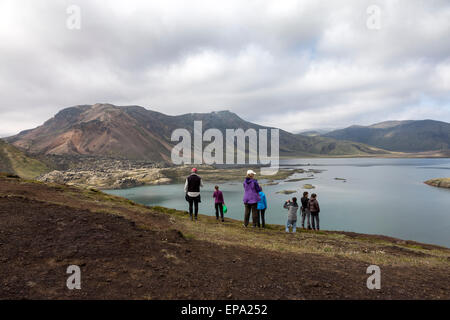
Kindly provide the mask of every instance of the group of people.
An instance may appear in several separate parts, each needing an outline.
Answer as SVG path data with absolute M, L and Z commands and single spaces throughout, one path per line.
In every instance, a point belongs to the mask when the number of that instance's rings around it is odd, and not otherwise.
M 307 229 L 311 230 L 320 230 L 319 218 L 320 207 L 317 198 L 317 196 L 314 192 L 309 199 L 308 197 L 309 193 L 304 191 L 301 201 L 301 208 L 300 206 L 302 228 L 305 229 L 305 219 L 307 222 Z M 299 210 L 299 206 L 297 202 L 297 198 L 293 196 L 292 200 L 285 201 L 284 208 L 288 210 L 288 217 L 286 225 L 286 232 L 289 232 L 291 226 L 292 228 L 292 232 L 296 232 L 297 220 L 297 211 Z
M 253 170 L 248 170 L 243 184 L 244 192 L 243 203 L 244 201 L 244 227 L 248 227 L 250 220 L 250 214 L 252 218 L 253 227 L 265 227 L 265 213 L 267 209 L 267 200 L 266 196 L 258 182 L 255 178 L 256 174 Z M 296 233 L 297 223 L 297 213 L 300 209 L 302 229 L 305 229 L 305 219 L 307 223 L 307 229 L 320 230 L 319 219 L 320 207 L 315 192 L 308 198 L 309 192 L 304 192 L 301 201 L 301 208 L 299 205 L 296 197 L 286 201 L 283 207 L 288 210 L 286 226 L 286 232 L 290 232 L 292 226 L 292 232 Z M 202 179 L 197 173 L 197 169 L 193 168 L 191 173 L 186 179 L 184 190 L 186 194 L 186 200 L 189 204 L 189 214 L 191 220 L 198 220 L 198 206 L 201 201 L 200 190 L 203 185 Z M 215 186 L 215 190 L 213 196 L 215 203 L 215 209 L 216 219 L 224 222 L 224 207 L 225 203 L 223 193 L 219 190 L 219 186 Z

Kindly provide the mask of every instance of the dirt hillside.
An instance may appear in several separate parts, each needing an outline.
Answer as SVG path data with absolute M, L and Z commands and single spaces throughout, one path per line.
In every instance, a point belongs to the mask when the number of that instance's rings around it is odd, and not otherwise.
M 0 299 L 320 299 L 450 299 L 450 249 L 407 242 L 392 238 L 330 232 L 285 234 L 280 227 L 272 226 L 265 230 L 244 229 L 238 221 L 228 220 L 223 225 L 211 217 L 201 216 L 197 223 L 189 221 L 185 213 L 161 208 L 150 208 L 135 204 L 125 199 L 104 194 L 96 190 L 79 189 L 62 185 L 39 183 L 1 175 L 0 185 Z M 382 269 L 382 290 L 367 290 L 366 283 L 368 265 L 377 263 Z M 81 290 L 69 290 L 66 286 L 68 265 L 81 266 Z

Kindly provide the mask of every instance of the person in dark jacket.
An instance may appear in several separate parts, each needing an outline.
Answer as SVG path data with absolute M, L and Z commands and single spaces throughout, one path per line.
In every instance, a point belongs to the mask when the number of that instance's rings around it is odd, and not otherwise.
M 301 206 L 302 228 L 305 229 L 305 217 L 307 221 L 307 227 L 310 231 L 311 227 L 310 220 L 310 213 L 308 205 L 309 203 L 308 192 L 304 192 L 302 197 L 301 200 L 302 208 Z
M 197 173 L 197 169 L 193 168 L 191 173 L 186 179 L 184 190 L 186 194 L 186 199 L 189 203 L 189 209 L 190 219 L 193 220 L 193 214 L 195 214 L 195 220 L 197 220 L 198 212 L 198 205 L 201 201 L 200 192 L 200 188 L 204 186 L 201 177 Z
M 219 212 L 220 210 L 221 221 L 224 222 L 224 215 L 223 211 L 224 199 L 222 191 L 219 190 L 219 186 L 216 185 L 215 187 L 215 191 L 213 194 L 213 198 L 215 198 L 215 206 L 216 220 L 219 220 Z
M 256 179 L 254 179 L 256 173 L 252 170 L 248 170 L 247 175 L 245 179 L 243 184 L 244 190 L 244 196 L 243 200 L 245 208 L 244 217 L 244 226 L 247 227 L 249 223 L 250 216 L 250 212 L 252 213 L 252 217 L 253 227 L 256 227 L 259 219 L 257 209 L 257 203 L 261 200 L 259 194 L 261 189 Z
M 315 230 L 320 230 L 319 222 L 319 218 L 320 208 L 319 204 L 317 200 L 317 196 L 316 194 L 312 194 L 308 204 L 309 211 L 311 212 L 312 225 L 312 229 Z

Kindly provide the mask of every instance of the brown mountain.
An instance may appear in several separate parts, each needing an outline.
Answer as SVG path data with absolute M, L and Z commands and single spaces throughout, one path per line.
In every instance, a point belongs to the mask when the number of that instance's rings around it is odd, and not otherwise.
M 117 107 L 105 104 L 96 104 L 92 106 L 85 105 L 68 108 L 61 111 L 41 126 L 31 130 L 24 131 L 15 136 L 7 139 L 14 145 L 31 153 L 38 153 L 64 155 L 82 155 L 105 156 L 116 158 L 164 160 L 169 159 L 171 147 L 161 136 L 161 127 L 165 126 L 158 121 L 158 117 L 147 117 L 152 120 L 143 125 L 136 113 L 140 107 Z M 153 112 L 146 110 L 149 114 Z
M 226 111 L 207 113 L 193 113 L 175 116 L 171 116 L 149 110 L 139 106 L 116 106 L 109 104 L 97 104 L 93 105 L 81 105 L 64 109 L 42 125 L 32 130 L 27 130 L 7 139 L 11 144 L 32 154 L 78 155 L 101 156 L 115 158 L 138 160 L 169 161 L 171 150 L 174 144 L 169 140 L 174 129 L 185 128 L 192 132 L 194 120 L 203 120 L 203 129 L 216 128 L 224 133 L 226 128 L 258 129 L 267 128 L 244 120 L 232 112 Z M 370 147 L 360 143 L 342 141 L 321 137 L 310 137 L 293 134 L 280 129 L 280 149 L 281 155 L 300 155 L 304 156 L 313 155 L 361 155 L 385 153 L 383 150 Z

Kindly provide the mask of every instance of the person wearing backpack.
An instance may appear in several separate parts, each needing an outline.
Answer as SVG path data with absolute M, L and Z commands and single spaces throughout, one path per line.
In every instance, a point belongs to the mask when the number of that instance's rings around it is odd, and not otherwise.
M 301 200 L 302 207 L 301 208 L 302 224 L 302 228 L 305 229 L 305 217 L 307 221 L 307 229 L 310 230 L 311 230 L 310 218 L 311 215 L 308 206 L 309 200 L 308 196 L 308 192 L 304 192 L 302 197 Z
M 260 187 L 261 191 L 259 192 L 260 200 L 257 205 L 258 217 L 258 227 L 266 228 L 265 227 L 265 212 L 267 208 L 267 202 L 265 193 L 262 191 L 262 187 Z
M 311 195 L 311 199 L 309 200 L 308 207 L 311 214 L 312 224 L 312 229 L 315 230 L 320 230 L 319 222 L 319 218 L 320 208 L 319 204 L 317 200 L 317 196 L 315 193 Z
M 286 226 L 286 232 L 289 233 L 290 227 L 291 225 L 292 227 L 292 232 L 294 233 L 296 232 L 297 212 L 299 208 L 296 197 L 294 197 L 291 202 L 291 200 L 286 201 L 283 207 L 288 210 L 288 216 Z

